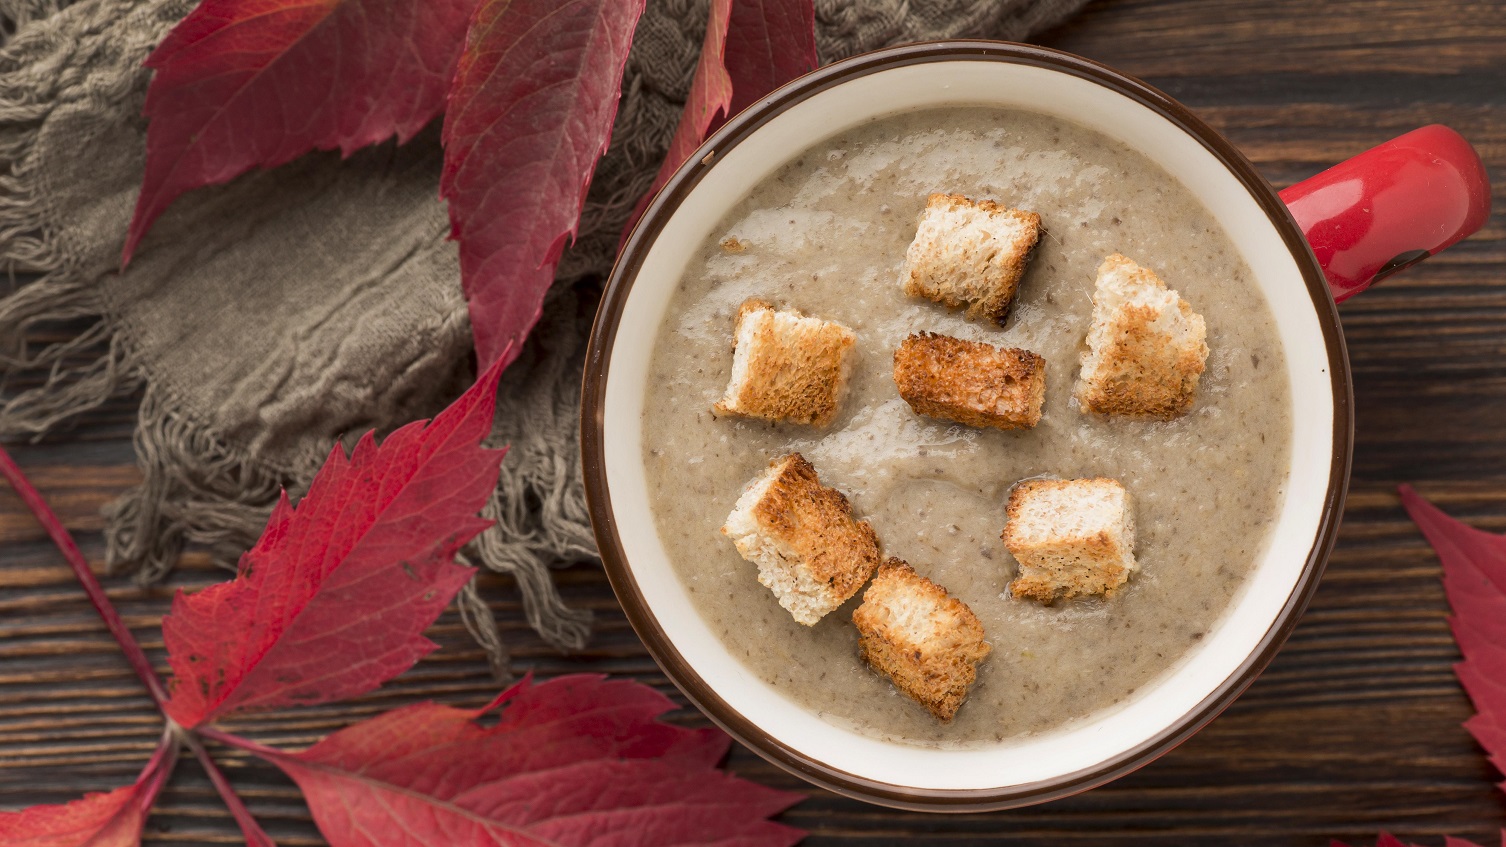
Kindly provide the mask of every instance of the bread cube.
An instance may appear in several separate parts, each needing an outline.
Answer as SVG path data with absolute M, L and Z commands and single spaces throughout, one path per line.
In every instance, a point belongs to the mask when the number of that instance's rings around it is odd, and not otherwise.
M 714 405 L 715 412 L 771 420 L 825 426 L 833 420 L 849 373 L 849 356 L 857 336 L 843 325 L 806 316 L 795 310 L 776 311 L 769 303 L 751 299 L 742 305 L 736 318 L 734 358 L 730 381 L 723 398 Z
M 1035 213 L 1002 207 L 988 200 L 974 201 L 959 194 L 930 194 L 914 238 L 907 251 L 901 279 L 906 295 L 924 297 L 955 309 L 964 307 L 969 318 L 1004 324 L 1007 319 L 1028 259 L 1040 236 L 1040 217 Z
M 1117 253 L 1106 258 L 1098 270 L 1092 320 L 1075 395 L 1082 409 L 1098 414 L 1169 420 L 1185 415 L 1191 408 L 1208 353 L 1204 319 L 1152 271 Z
M 1030 428 L 1039 423 L 1045 390 L 1045 359 L 1024 349 L 1002 348 L 923 331 L 908 337 L 895 352 L 893 377 L 900 394 L 917 414 L 978 427 L 991 427 L 1005 430 Z
M 902 560 L 890 558 L 879 570 L 852 619 L 860 635 L 860 655 L 872 668 L 888 677 L 900 691 L 920 703 L 942 722 L 951 722 L 977 677 L 977 667 L 990 651 L 981 622 L 965 603 L 948 595 L 943 588 L 921 576 Z
M 780 604 L 800 623 L 809 627 L 857 593 L 881 562 L 876 535 L 868 522 L 854 520 L 848 501 L 842 493 L 822 485 L 813 466 L 797 452 L 776 460 L 767 471 L 747 486 L 721 531 L 733 540 L 741 556 L 759 567 L 759 582 L 771 590 Z
M 1019 575 L 1010 586 L 1015 596 L 1049 603 L 1055 599 L 1106 593 L 1124 584 L 1137 566 L 1134 556 L 1135 527 L 1128 493 L 1116 479 L 1097 478 L 1068 480 L 1029 480 L 1014 487 L 1007 506 L 1007 522 L 1002 535 L 1004 544 L 1020 565 Z

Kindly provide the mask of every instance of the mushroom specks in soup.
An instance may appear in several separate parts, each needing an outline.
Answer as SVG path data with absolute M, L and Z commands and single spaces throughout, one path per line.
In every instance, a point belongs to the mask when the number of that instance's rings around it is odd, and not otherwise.
M 716 226 L 686 270 L 656 338 L 645 406 L 643 449 L 657 531 L 695 605 L 732 652 L 777 690 L 831 722 L 872 736 L 924 746 L 970 746 L 1046 731 L 1108 708 L 1173 667 L 1225 612 L 1266 546 L 1286 481 L 1292 424 L 1285 361 L 1272 316 L 1244 262 L 1214 219 L 1179 182 L 1135 151 L 1075 124 L 1034 113 L 977 107 L 958 107 L 885 117 L 815 145 L 766 179 Z M 884 556 L 898 557 L 972 609 L 991 648 L 954 720 L 944 725 L 862 662 L 852 616 L 862 592 L 812 626 L 796 623 L 720 530 L 747 483 L 790 452 L 799 452 L 875 531 Z M 1190 413 L 1169 422 L 1100 417 L 1082 412 L 1073 396 L 1099 264 L 1117 252 L 1152 270 L 1203 315 L 1209 354 Z M 1137 570 L 1111 594 L 1043 604 L 1009 592 L 1020 568 L 1000 540 L 1012 485 L 1039 477 L 1117 479 L 1132 498 Z M 927 199 L 933 193 L 959 194 L 1037 213 L 1042 232 L 1004 326 L 906 294 L 899 275 Z M 714 414 L 733 372 L 733 321 L 750 298 L 846 327 L 854 334 L 848 385 L 828 426 L 818 427 Z M 1046 386 L 1040 422 L 1028 429 L 978 428 L 917 415 L 896 390 L 894 351 L 918 331 L 1030 351 L 1044 358 Z

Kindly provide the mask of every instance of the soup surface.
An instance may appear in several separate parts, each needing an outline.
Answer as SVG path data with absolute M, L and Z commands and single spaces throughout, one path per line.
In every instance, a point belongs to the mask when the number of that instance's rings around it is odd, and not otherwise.
M 1215 220 L 1176 179 L 1139 154 L 1093 131 L 1041 114 L 980 107 L 952 108 L 884 117 L 817 144 L 770 176 L 719 222 L 685 272 L 655 341 L 645 407 L 643 447 L 656 526 L 676 569 L 712 630 L 762 679 L 834 724 L 884 739 L 924 746 L 976 746 L 1057 728 L 1111 706 L 1175 665 L 1222 615 L 1265 548 L 1286 481 L 1292 425 L 1284 359 L 1273 318 L 1245 263 Z M 980 618 L 993 649 L 956 720 L 944 726 L 860 662 L 851 615 L 862 593 L 809 629 L 792 620 L 719 530 L 746 483 L 789 451 L 800 451 L 876 530 L 885 554 L 899 557 L 967 603 Z M 1192 413 L 1170 423 L 1095 418 L 1079 411 L 1071 393 L 1090 320 L 1096 267 L 1115 251 L 1153 269 L 1206 318 L 1210 354 Z M 1007 588 L 1018 567 L 1000 540 L 1009 489 L 1023 478 L 1117 477 L 1133 498 L 1140 570 L 1114 596 L 1045 604 L 1012 598 Z M 835 422 L 824 430 L 722 416 L 710 411 L 728 383 L 735 310 L 750 296 L 842 323 L 858 334 L 851 381 Z M 1002 330 L 902 293 L 898 272 L 928 195 L 954 192 L 1038 212 L 1045 232 L 1024 276 L 1012 317 Z M 1048 362 L 1043 420 L 1031 431 L 980 430 L 917 416 L 899 396 L 892 379 L 892 352 L 909 333 L 924 330 L 1035 351 Z

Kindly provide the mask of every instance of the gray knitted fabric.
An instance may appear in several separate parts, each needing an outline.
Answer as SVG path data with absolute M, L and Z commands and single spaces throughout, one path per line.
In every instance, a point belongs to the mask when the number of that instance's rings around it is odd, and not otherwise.
M 144 479 L 107 509 L 108 563 L 148 581 L 164 577 L 187 544 L 207 545 L 227 565 L 257 539 L 279 487 L 301 494 L 332 444 L 434 414 L 471 380 L 470 333 L 445 207 L 436 197 L 442 153 L 433 127 L 405 146 L 378 145 L 342 161 L 336 154 L 311 154 L 285 166 L 184 195 L 161 217 L 124 273 L 117 260 L 143 170 L 145 126 L 140 107 L 150 75 L 141 62 L 165 33 L 194 6 L 193 0 L 0 0 L 0 12 L 14 30 L 0 54 L 0 262 L 39 277 L 0 298 L 0 438 L 39 437 L 114 396 L 140 392 L 135 448 Z M 497 522 L 464 553 L 469 561 L 516 576 L 529 623 L 557 648 L 580 648 L 589 634 L 589 616 L 562 603 L 547 569 L 595 555 L 583 495 L 577 442 L 580 375 L 597 280 L 608 270 L 628 211 L 650 184 L 677 122 L 702 40 L 708 0 L 650 0 L 628 61 L 614 137 L 590 191 L 576 244 L 566 252 L 543 318 L 519 361 L 504 376 L 492 440 L 513 445 L 486 515 Z M 1017 39 L 1064 19 L 1086 0 L 817 0 L 818 43 L 824 62 L 904 41 L 965 36 Z M 466 623 L 503 667 L 504 652 L 485 604 L 472 587 L 460 597 Z

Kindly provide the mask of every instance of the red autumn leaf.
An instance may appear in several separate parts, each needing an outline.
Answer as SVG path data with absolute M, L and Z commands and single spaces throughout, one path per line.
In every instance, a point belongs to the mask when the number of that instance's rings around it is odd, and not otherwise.
M 1418 495 L 1409 485 L 1400 488 L 1403 505 L 1440 557 L 1444 587 L 1455 614 L 1449 620 L 1464 661 L 1455 665 L 1455 671 L 1478 711 L 1465 725 L 1489 754 L 1496 768 L 1506 774 L 1506 537 L 1478 530 L 1452 519 Z
M 1382 832 L 1377 839 L 1376 847 L 1421 847 L 1421 845 L 1408 844 L 1387 833 Z M 1473 842 L 1449 836 L 1445 837 L 1444 847 L 1480 847 Z M 1330 842 L 1331 847 L 1351 847 L 1347 843 L 1335 840 Z M 1506 847 L 1506 832 L 1503 832 L 1503 842 L 1502 847 Z
M 132 847 L 140 844 L 141 830 L 156 797 L 171 774 L 177 760 L 178 740 L 169 736 L 165 738 L 134 784 L 103 793 L 93 793 L 63 805 L 31 807 L 18 812 L 0 813 L 0 843 L 10 847 Z
M 624 65 L 644 0 L 482 0 L 473 18 L 449 97 L 443 132 L 445 160 L 440 192 L 449 202 L 453 238 L 459 239 L 462 276 L 479 360 L 485 368 L 503 356 L 510 343 L 521 340 L 534 325 L 566 241 L 574 238 L 590 178 L 608 143 L 617 108 Z
M 121 258 L 124 265 L 154 221 L 180 194 L 201 186 L 222 183 L 254 167 L 275 167 L 314 149 L 339 149 L 345 154 L 394 136 L 405 142 L 441 111 L 475 0 L 205 0 L 171 31 L 145 62 L 155 70 L 143 110 L 149 119 L 145 176 Z
M 814 69 L 818 63 L 814 32 L 814 10 L 812 0 L 712 0 L 703 46 L 689 95 L 666 156 L 649 191 L 636 204 L 621 237 L 624 243 L 650 202 L 678 168 L 722 122 L 785 83 Z
M 183 726 L 194 727 L 234 711 L 330 701 L 360 695 L 401 673 L 437 646 L 421 636 L 473 574 L 452 561 L 459 548 L 489 524 L 476 514 L 495 487 L 503 451 L 479 447 L 491 428 L 499 367 L 495 367 L 430 423 L 420 420 L 396 430 L 377 447 L 371 432 L 361 438 L 349 459 L 337 444 L 295 512 L 284 492 L 258 544 L 242 558 L 236 579 L 187 596 L 180 591 L 162 625 L 174 677 L 168 714 Z
M 815 14 L 812 0 L 738 0 L 734 3 L 726 44 L 726 68 L 732 80 L 733 96 L 727 115 L 735 115 L 784 84 L 819 67 L 815 36 Z
M 655 720 L 674 704 L 647 686 L 580 674 L 534 685 L 526 678 L 481 710 L 465 710 L 429 703 L 399 709 L 341 730 L 301 753 L 290 754 L 240 741 L 243 746 L 280 766 L 301 788 L 319 827 L 332 847 L 416 847 L 500 845 L 511 847 L 666 847 L 695 844 L 728 847 L 787 847 L 804 837 L 802 832 L 766 820 L 799 800 L 800 796 L 763 787 L 715 769 L 729 742 L 719 731 L 678 728 Z M 496 726 L 483 727 L 475 721 L 502 704 L 508 704 Z
M 701 51 L 688 96 L 665 158 L 649 190 L 637 201 L 620 238 L 624 243 L 650 202 L 678 168 L 703 142 L 713 121 L 726 116 L 733 96 L 733 83 L 725 64 L 725 49 L 733 0 L 712 0 Z

